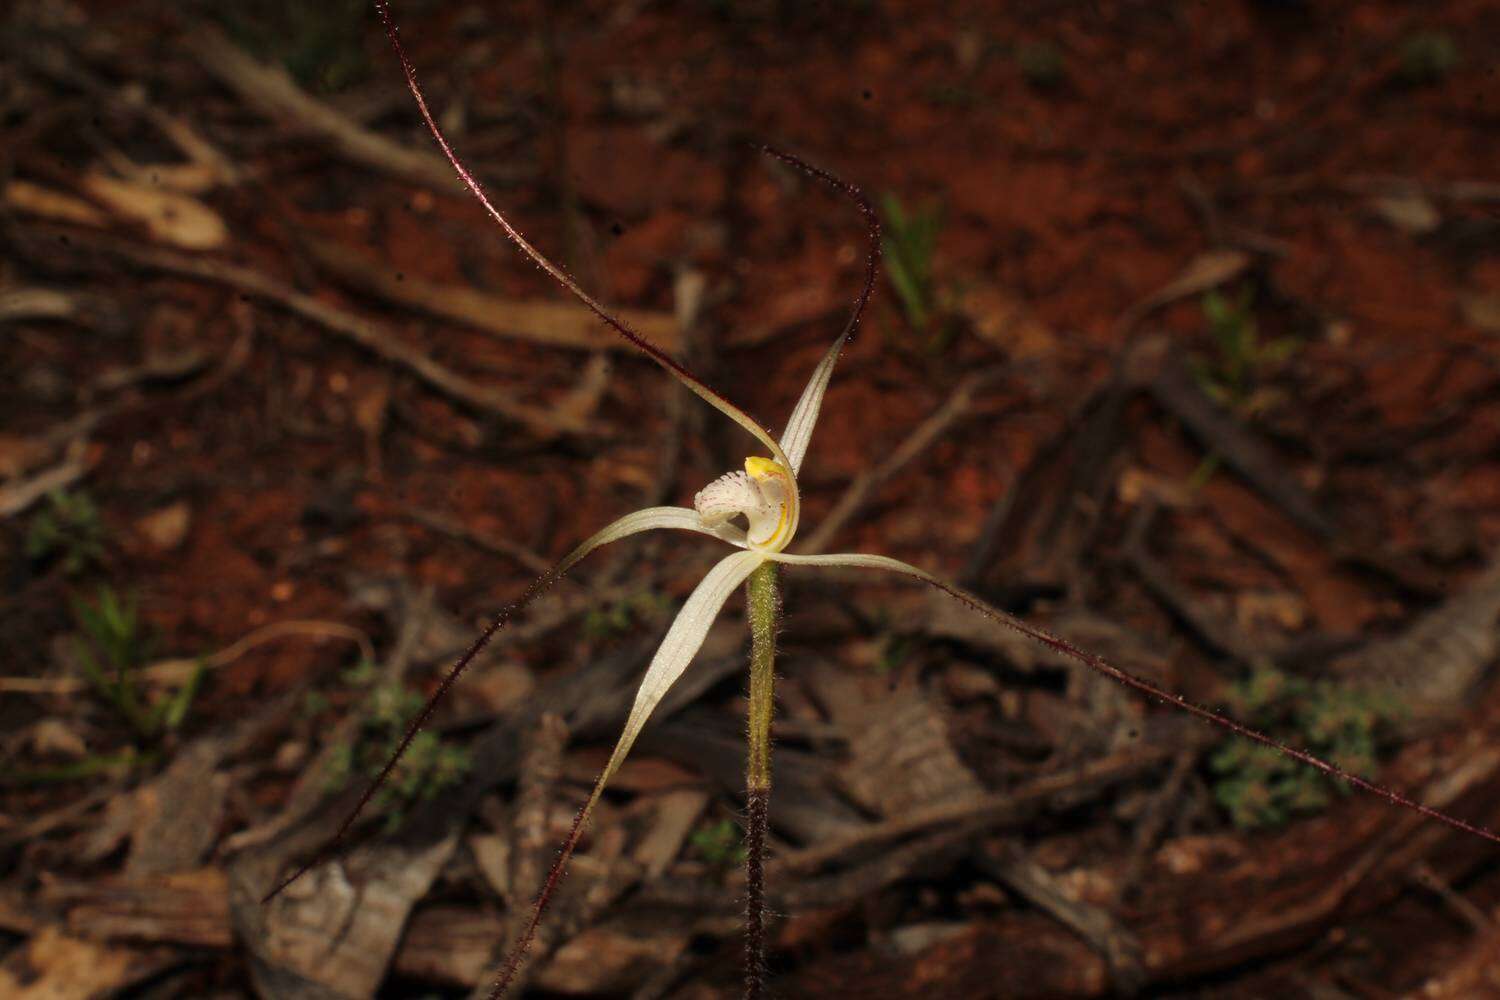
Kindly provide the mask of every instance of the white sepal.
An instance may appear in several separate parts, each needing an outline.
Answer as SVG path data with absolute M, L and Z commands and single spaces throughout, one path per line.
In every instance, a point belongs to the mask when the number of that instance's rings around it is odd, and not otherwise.
M 653 529 L 671 529 L 688 530 L 713 536 L 740 548 L 746 548 L 744 531 L 735 525 L 726 523 L 712 526 L 705 524 L 696 511 L 688 508 L 667 506 L 641 509 L 621 517 L 587 539 L 566 556 L 559 565 L 558 574 L 566 571 L 597 548 L 633 534 Z
M 685 670 L 701 647 L 711 626 L 728 598 L 767 557 L 760 552 L 738 552 L 723 559 L 708 572 L 689 597 L 673 622 L 646 672 L 619 740 L 597 783 L 589 804 L 596 802 L 606 783 L 622 763 L 656 706 Z
M 796 405 L 782 435 L 780 443 L 794 476 L 798 475 L 818 419 L 823 398 L 848 335 L 848 330 L 842 333 L 819 362 Z

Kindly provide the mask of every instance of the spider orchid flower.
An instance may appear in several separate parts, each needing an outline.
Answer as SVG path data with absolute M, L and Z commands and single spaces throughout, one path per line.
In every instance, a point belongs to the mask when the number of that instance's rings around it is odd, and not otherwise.
M 453 151 L 431 113 L 397 33 L 386 0 L 374 2 L 426 126 L 466 186 L 512 241 L 532 260 L 612 328 L 688 388 L 745 430 L 767 454 L 747 456 L 743 468 L 727 472 L 697 492 L 693 507 L 651 507 L 627 514 L 588 538 L 539 579 L 487 626 L 439 685 L 380 774 L 372 782 L 329 846 L 271 891 L 268 899 L 339 848 L 351 826 L 442 699 L 481 649 L 512 617 L 585 557 L 602 546 L 645 531 L 670 528 L 709 536 L 736 549 L 709 569 L 682 606 L 650 662 L 620 736 L 551 871 L 492 997 L 503 992 L 518 966 L 593 809 L 663 697 L 691 663 L 731 593 L 769 563 L 813 567 L 841 567 L 894 573 L 931 585 L 995 623 L 1017 631 L 1145 695 L 1181 709 L 1243 737 L 1271 747 L 1330 776 L 1460 830 L 1500 843 L 1500 835 L 1433 809 L 1296 748 L 1287 745 L 1120 668 L 1058 636 L 1007 613 L 919 567 L 882 555 L 851 553 L 803 556 L 785 551 L 796 535 L 801 508 L 798 480 L 830 379 L 845 344 L 853 335 L 874 287 L 880 248 L 878 219 L 867 198 L 856 188 L 791 155 L 771 149 L 764 151 L 852 197 L 866 219 L 869 242 L 863 285 L 847 325 L 816 365 L 779 439 L 749 415 L 605 309 L 560 268 L 534 247 L 491 202 L 480 184 Z

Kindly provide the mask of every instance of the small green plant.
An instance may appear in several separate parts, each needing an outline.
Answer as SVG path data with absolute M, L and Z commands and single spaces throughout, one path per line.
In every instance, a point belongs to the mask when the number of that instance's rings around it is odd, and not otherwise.
M 365 660 L 343 673 L 344 684 L 365 691 L 366 717 L 352 742 L 335 748 L 324 775 L 329 790 L 341 788 L 354 776 L 374 776 L 401 743 L 410 717 L 423 707 L 425 697 L 398 684 L 378 682 L 378 670 L 373 663 Z M 384 815 L 387 831 L 396 829 L 413 806 L 428 801 L 466 776 L 472 763 L 468 749 L 444 743 L 436 733 L 426 729 L 417 734 L 373 802 Z M 321 708 L 325 703 L 316 701 L 308 708 Z
M 25 539 L 26 556 L 36 562 L 58 558 L 65 575 L 75 576 L 103 562 L 105 554 L 105 531 L 97 508 L 86 492 L 57 490 L 47 496 L 47 506 L 32 518 Z
M 744 863 L 746 852 L 740 829 L 732 820 L 726 818 L 699 827 L 689 836 L 689 842 L 701 858 L 716 868 L 738 867 Z
M 1414 86 L 1440 83 L 1460 64 L 1460 53 L 1452 36 L 1443 31 L 1420 31 L 1407 36 L 1400 45 L 1400 75 L 1405 82 Z
M 939 294 L 933 271 L 933 260 L 937 238 L 942 226 L 941 209 L 935 204 L 929 204 L 913 211 L 908 211 L 894 193 L 887 192 L 882 198 L 881 205 L 885 229 L 881 242 L 886 275 L 901 304 L 908 325 L 919 334 L 929 334 L 938 305 Z
M 1063 83 L 1066 78 L 1066 65 L 1061 51 L 1054 45 L 1048 42 L 1032 42 L 1020 45 L 1016 50 L 1015 57 L 1023 78 L 1033 87 L 1039 89 L 1051 89 Z
M 911 635 L 893 631 L 887 631 L 880 638 L 875 669 L 880 675 L 888 675 L 900 669 L 909 659 L 917 646 Z
M 606 606 L 588 610 L 584 620 L 584 632 L 586 637 L 592 640 L 608 639 L 622 635 L 638 625 L 655 621 L 664 616 L 669 604 L 661 593 L 642 590 Z
M 1214 358 L 1195 360 L 1193 368 L 1201 388 L 1219 403 L 1246 416 L 1251 416 L 1270 401 L 1270 397 L 1259 390 L 1258 383 L 1267 368 L 1290 358 L 1301 345 L 1296 338 L 1286 337 L 1263 341 L 1251 308 L 1252 296 L 1248 288 L 1232 299 L 1215 290 L 1203 295 L 1201 307 L 1217 352 Z
M 1216 291 L 1207 292 L 1200 302 L 1215 349 L 1214 357 L 1192 359 L 1191 369 L 1199 385 L 1206 394 L 1241 418 L 1252 418 L 1275 401 L 1276 395 L 1261 383 L 1267 369 L 1288 359 L 1301 347 L 1299 340 L 1289 337 L 1263 341 L 1251 308 L 1252 297 L 1248 287 L 1232 299 Z M 1202 487 L 1218 469 L 1220 457 L 1214 453 L 1205 457 L 1190 478 L 1190 486 L 1195 489 Z
M 181 726 L 200 686 L 205 668 L 201 661 L 188 681 L 169 696 L 150 701 L 138 676 L 140 668 L 150 659 L 153 642 L 139 618 L 135 596 L 123 597 L 108 586 L 99 588 L 97 601 L 92 604 L 76 598 L 72 603 L 74 618 L 82 635 L 75 643 L 75 650 L 80 667 L 93 690 L 127 723 L 139 741 L 150 744 Z
M 1304 680 L 1266 666 L 1232 688 L 1230 699 L 1240 714 L 1275 737 L 1332 762 L 1355 774 L 1370 776 L 1376 768 L 1379 747 L 1391 721 L 1400 714 L 1399 704 L 1387 696 L 1352 689 L 1331 680 Z M 1264 745 L 1231 736 L 1214 752 L 1209 763 L 1215 775 L 1214 795 L 1236 826 L 1243 828 L 1278 827 L 1297 815 L 1324 809 L 1334 789 L 1347 794 L 1347 787 Z

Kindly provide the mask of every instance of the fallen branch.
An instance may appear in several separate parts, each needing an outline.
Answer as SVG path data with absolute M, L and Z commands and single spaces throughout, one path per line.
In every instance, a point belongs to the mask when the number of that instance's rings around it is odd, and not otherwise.
M 517 402 L 508 393 L 480 384 L 448 368 L 414 346 L 402 341 L 376 322 L 331 305 L 260 272 L 236 264 L 103 237 L 90 237 L 85 245 L 116 255 L 144 268 L 222 284 L 273 303 L 314 322 L 411 373 L 431 387 L 475 409 L 500 415 L 523 425 L 546 440 L 566 433 L 587 434 L 592 427 L 565 412 Z M 84 242 L 74 235 L 74 244 Z
M 502 337 L 557 348 L 630 352 L 634 348 L 602 326 L 590 310 L 570 302 L 508 299 L 490 295 L 467 286 L 435 284 L 394 270 L 332 241 L 305 238 L 301 245 L 315 261 L 341 282 L 404 307 L 470 326 Z M 683 344 L 676 320 L 669 314 L 644 310 L 620 309 L 615 314 L 666 351 L 677 354 Z
M 74 447 L 70 448 L 68 456 L 58 463 L 30 478 L 0 488 L 0 519 L 11 517 L 21 513 L 50 493 L 65 489 L 80 479 L 88 472 L 90 465 L 82 439 L 78 439 Z
M 200 28 L 188 36 L 186 49 L 208 73 L 261 113 L 327 140 L 341 155 L 356 162 L 444 192 L 454 190 L 455 173 L 442 158 L 420 149 L 409 148 L 369 130 L 302 90 L 283 68 L 258 62 L 214 29 Z

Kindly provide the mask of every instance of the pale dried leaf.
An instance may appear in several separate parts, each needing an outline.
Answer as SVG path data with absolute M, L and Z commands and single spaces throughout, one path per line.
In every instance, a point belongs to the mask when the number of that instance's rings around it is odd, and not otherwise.
M 1460 295 L 1460 308 L 1464 320 L 1471 325 L 1487 333 L 1500 335 L 1500 293 L 1489 293 L 1474 292 Z
M 160 552 L 170 552 L 181 546 L 190 528 L 192 517 L 191 506 L 185 501 L 179 501 L 142 516 L 136 522 L 135 527 L 154 549 Z
M 117 179 L 95 171 L 83 176 L 82 187 L 92 197 L 105 204 L 118 216 L 143 224 L 154 239 L 190 250 L 206 250 L 220 248 L 228 241 L 228 229 L 221 217 L 204 203 L 189 196 L 158 187 Z
M 99 227 L 107 225 L 106 216 L 97 208 L 85 200 L 23 180 L 10 180 L 3 189 L 3 200 L 6 206 L 15 211 L 56 221 Z
M 1378 214 L 1395 228 L 1409 235 L 1422 235 L 1433 231 L 1441 224 L 1442 218 L 1436 206 L 1418 190 L 1408 190 L 1372 198 L 1372 205 Z
M 1253 258 L 1245 252 L 1231 249 L 1217 249 L 1203 252 L 1196 256 L 1169 282 L 1146 298 L 1136 309 L 1142 313 L 1181 299 L 1201 294 L 1237 277 L 1249 267 Z
M 25 946 L 12 951 L 0 966 L 0 995 L 12 1000 L 83 1000 L 106 997 L 162 969 L 165 956 L 117 946 L 100 944 L 71 937 L 58 927 L 47 927 L 29 939 Z

